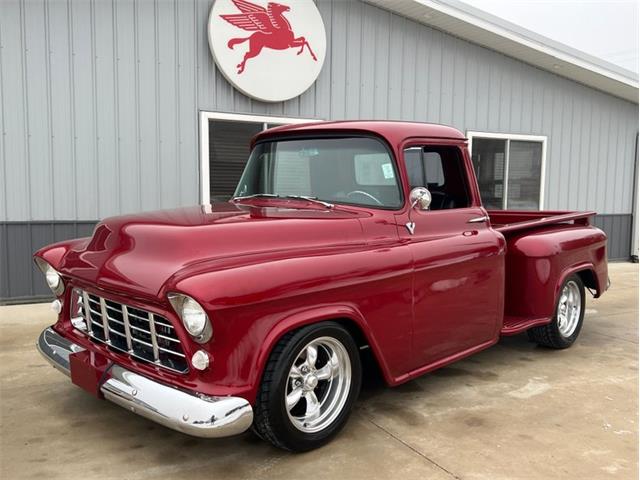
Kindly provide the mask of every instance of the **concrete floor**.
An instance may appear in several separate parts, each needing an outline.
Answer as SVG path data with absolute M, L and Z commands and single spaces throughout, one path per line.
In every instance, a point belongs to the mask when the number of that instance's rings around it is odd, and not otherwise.
M 55 318 L 48 305 L 0 306 L 1 479 L 111 478 L 126 479 L 203 478 L 311 478 L 315 480 L 343 478 L 462 479 L 549 479 L 638 478 L 638 265 L 618 263 L 610 266 L 613 287 L 601 300 L 588 300 L 584 329 L 576 345 L 565 351 L 546 350 L 528 343 L 525 335 L 505 339 L 492 349 L 391 390 L 375 383 L 366 387 L 346 428 L 334 442 L 319 450 L 298 456 L 280 451 L 248 434 L 218 441 L 196 439 L 165 429 L 109 403 L 91 397 L 45 363 L 33 346 L 39 332 Z

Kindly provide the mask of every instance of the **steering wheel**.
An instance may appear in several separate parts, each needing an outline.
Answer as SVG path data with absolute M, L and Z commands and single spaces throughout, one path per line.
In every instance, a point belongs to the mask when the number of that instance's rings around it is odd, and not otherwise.
M 355 194 L 359 194 L 367 197 L 374 201 L 376 204 L 382 206 L 383 204 L 382 202 L 375 197 L 369 193 L 364 191 L 358 190 L 354 190 L 356 191 L 352 191 L 347 194 L 347 197 L 350 197 Z

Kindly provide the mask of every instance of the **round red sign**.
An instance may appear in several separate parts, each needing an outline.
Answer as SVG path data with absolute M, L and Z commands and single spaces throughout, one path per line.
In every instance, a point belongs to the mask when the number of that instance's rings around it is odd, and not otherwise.
M 303 93 L 315 82 L 321 70 L 326 55 L 326 34 L 320 13 L 312 0 L 288 0 L 278 3 L 261 0 L 216 0 L 211 8 L 208 31 L 210 48 L 217 66 L 230 83 L 249 97 L 268 102 L 276 102 L 291 99 Z

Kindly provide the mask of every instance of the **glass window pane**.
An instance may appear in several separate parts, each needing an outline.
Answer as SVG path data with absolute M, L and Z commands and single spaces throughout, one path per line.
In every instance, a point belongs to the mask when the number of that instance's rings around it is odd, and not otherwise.
M 503 209 L 503 191 L 506 148 L 506 140 L 498 139 L 474 138 L 472 148 L 472 160 L 478 183 L 483 205 L 488 209 Z
M 512 209 L 516 209 L 535 210 L 539 209 L 541 170 L 542 146 L 542 142 L 516 141 L 510 141 L 507 198 L 507 208 Z
M 442 159 L 440 153 L 431 151 L 424 151 L 424 161 L 427 183 L 429 187 L 435 186 L 439 187 L 444 185 L 444 174 L 442 164 Z
M 310 176 L 310 163 L 309 158 L 300 157 L 297 153 L 289 151 L 280 151 L 274 166 L 274 192 L 286 192 L 291 195 L 304 195 L 308 196 L 312 194 Z
M 461 151 L 458 146 L 431 145 L 424 147 L 412 147 L 404 150 L 404 159 L 409 182 L 410 188 L 423 187 L 429 188 L 432 198 L 430 209 L 435 210 L 459 208 L 468 208 L 470 201 Z
M 209 120 L 209 127 L 210 196 L 212 200 L 219 200 L 226 201 L 233 193 L 245 167 L 249 152 L 249 143 L 252 137 L 261 131 L 263 127 L 263 123 L 239 122 L 220 120 Z
M 330 202 L 393 208 L 401 207 L 401 193 L 392 159 L 382 142 L 372 138 L 355 137 L 334 139 L 330 138 L 317 138 L 294 140 L 267 141 L 257 144 L 252 152 L 235 194 L 241 196 L 260 194 L 274 194 L 284 197 L 288 195 L 306 195 Z
M 423 187 L 427 187 L 422 161 L 422 149 L 419 147 L 413 147 L 404 150 L 404 157 L 410 188 Z
M 395 185 L 396 183 L 394 168 L 388 153 L 373 153 L 371 154 L 356 154 L 354 157 L 354 166 L 356 181 L 359 185 Z

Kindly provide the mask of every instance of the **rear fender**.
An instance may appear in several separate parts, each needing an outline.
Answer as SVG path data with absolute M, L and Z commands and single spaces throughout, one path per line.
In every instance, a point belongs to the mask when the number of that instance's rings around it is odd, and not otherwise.
M 564 270 L 557 280 L 554 291 L 554 298 L 556 302 L 559 297 L 562 286 L 569 277 L 577 273 L 585 271 L 591 271 L 595 276 L 595 270 L 593 264 L 589 263 L 584 263 L 579 265 L 573 266 Z
M 564 283 L 571 275 L 578 274 L 585 285 L 585 286 L 594 291 L 594 298 L 597 298 L 602 295 L 606 289 L 606 284 L 607 280 L 606 275 L 598 274 L 598 273 L 593 263 L 585 262 L 585 263 L 571 267 L 566 269 L 559 278 L 555 288 L 555 295 L 556 301 L 559 296 L 560 291 Z
M 508 246 L 506 264 L 507 273 L 505 315 L 510 317 L 531 318 L 553 318 L 559 291 L 566 278 L 575 273 L 583 272 L 583 280 L 595 280 L 595 282 L 584 282 L 596 291 L 596 296 L 600 295 L 606 290 L 607 274 L 606 251 L 606 237 L 602 231 L 592 226 L 571 226 L 557 225 L 534 231 L 527 231 L 507 236 Z

